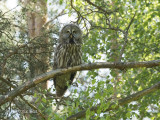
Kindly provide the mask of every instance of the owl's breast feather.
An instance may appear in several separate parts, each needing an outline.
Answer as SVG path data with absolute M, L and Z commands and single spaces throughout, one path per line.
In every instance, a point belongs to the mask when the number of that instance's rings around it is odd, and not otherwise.
M 81 45 L 71 44 L 64 44 L 59 46 L 56 48 L 60 48 L 59 49 L 55 57 L 56 57 L 57 61 L 57 66 L 60 66 L 57 68 L 63 68 L 70 67 L 74 66 L 79 65 L 82 63 L 82 56 Z

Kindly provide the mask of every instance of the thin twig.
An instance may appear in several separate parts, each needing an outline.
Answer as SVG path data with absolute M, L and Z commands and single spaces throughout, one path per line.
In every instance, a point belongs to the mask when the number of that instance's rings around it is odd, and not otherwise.
M 64 10 L 66 9 L 63 9 L 60 13 L 50 20 L 46 23 L 45 23 L 44 27 L 48 26 L 50 23 L 59 17 L 66 14 L 65 12 L 64 14 Z
M 88 31 L 90 30 L 88 30 L 86 21 L 87 19 L 81 15 L 81 14 L 73 5 L 73 0 L 70 1 L 71 6 L 76 12 L 78 15 L 77 23 L 79 23 L 81 17 L 83 19 L 84 23 L 87 33 L 88 35 Z
M 120 62 L 122 58 L 122 56 L 126 47 L 128 40 L 128 31 L 130 27 L 134 20 L 136 13 L 136 11 L 130 22 L 124 33 L 124 43 L 122 48 L 120 52 L 120 54 L 118 60 Z
M 108 11 L 99 6 L 98 6 L 89 0 L 85 0 L 87 3 L 95 7 L 99 10 L 105 13 L 106 14 L 110 14 L 117 11 L 119 9 L 117 9 L 114 11 Z
M 3 13 L 2 16 L 11 11 L 17 8 L 19 5 L 18 5 L 13 8 Z
M 130 27 L 134 20 L 136 13 L 135 11 L 134 15 L 131 20 L 127 28 L 126 29 L 127 34 Z

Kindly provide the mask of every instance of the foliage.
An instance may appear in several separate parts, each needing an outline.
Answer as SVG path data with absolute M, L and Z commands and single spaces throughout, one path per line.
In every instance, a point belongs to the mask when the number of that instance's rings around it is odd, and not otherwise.
M 68 1 L 62 0 L 58 1 L 48 1 L 48 6 L 56 6 L 56 4 L 65 7 L 64 14 L 75 17 L 77 19 L 72 23 L 77 23 L 83 30 L 84 35 L 83 54 L 83 59 L 85 63 L 106 61 L 111 62 L 116 62 L 147 61 L 160 59 L 160 13 L 160 2 L 157 0 L 151 1 L 147 0 L 143 1 L 127 0 L 102 0 L 72 0 Z M 57 120 L 64 119 L 83 110 L 86 110 L 86 120 L 94 119 L 101 120 L 129 119 L 135 116 L 139 119 L 147 117 L 151 119 L 160 119 L 160 106 L 159 99 L 160 101 L 159 91 L 147 95 L 138 100 L 112 110 L 105 112 L 113 101 L 117 104 L 119 99 L 140 91 L 153 85 L 160 81 L 160 67 L 155 67 L 153 68 L 130 69 L 124 70 L 110 70 L 106 69 L 98 70 L 93 70 L 85 72 L 81 72 L 77 78 L 74 85 L 69 88 L 70 94 L 69 96 L 65 95 L 61 100 L 57 99 L 54 95 L 54 89 L 44 90 L 39 89 L 40 93 L 33 93 L 30 91 L 25 92 L 23 96 L 45 115 L 47 115 L 47 120 Z M 31 69 L 28 62 L 36 61 L 36 58 L 31 58 L 31 52 L 37 48 L 42 46 L 48 49 L 48 51 L 50 70 L 52 67 L 52 58 L 60 24 L 58 19 L 52 20 L 49 30 L 45 30 L 43 35 L 36 38 L 29 38 L 27 33 L 26 14 L 26 9 L 22 6 L 22 11 L 18 13 L 14 10 L 13 13 L 4 13 L 2 9 L 0 13 L 0 49 L 1 75 L 12 84 L 16 86 L 22 84 L 26 81 L 31 79 Z M 26 105 L 22 107 L 26 103 L 17 97 L 12 101 L 12 105 L 8 103 L 2 106 L 1 116 L 7 119 L 11 118 L 16 119 L 17 116 L 24 119 L 26 116 L 20 111 L 24 110 L 26 111 L 32 109 Z M 2 96 L 13 89 L 5 83 L 0 81 L 1 86 L 0 92 Z M 60 17 L 62 14 L 58 16 L 58 8 L 55 10 L 51 7 L 48 12 L 50 20 L 54 17 Z M 49 44 L 47 45 L 41 44 L 44 38 L 49 38 Z M 90 108 L 97 105 L 101 105 L 97 108 L 97 112 L 93 111 L 90 111 Z M 19 111 L 18 115 L 10 111 L 5 112 L 8 107 L 14 111 Z M 35 103 L 30 102 L 30 98 L 37 98 Z M 17 106 L 16 102 L 22 103 Z M 56 24 L 53 28 L 52 24 Z M 56 110 L 52 110 L 54 106 Z M 10 17 L 6 16 L 9 14 Z M 7 88 L 4 92 L 3 90 Z

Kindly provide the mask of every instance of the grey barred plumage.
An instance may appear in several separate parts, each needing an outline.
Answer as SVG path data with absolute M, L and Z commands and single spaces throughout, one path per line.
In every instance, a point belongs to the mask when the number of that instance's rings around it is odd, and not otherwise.
M 56 48 L 56 50 L 54 56 L 54 64 L 53 69 L 62 68 L 72 67 L 78 65 L 80 65 L 82 62 L 82 53 L 81 49 L 82 39 L 82 33 L 80 29 L 77 25 L 71 24 L 67 24 L 69 25 L 64 26 L 61 31 L 60 34 L 59 39 L 59 43 Z M 67 89 L 69 85 L 71 85 L 76 74 L 76 72 L 71 72 L 73 73 L 68 73 L 63 75 L 57 76 L 54 79 L 54 84 L 56 91 L 57 98 L 58 97 L 64 96 L 63 95 Z

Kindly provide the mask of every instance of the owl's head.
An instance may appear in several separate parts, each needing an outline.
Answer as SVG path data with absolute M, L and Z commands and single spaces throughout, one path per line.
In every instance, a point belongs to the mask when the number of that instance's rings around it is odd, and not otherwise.
M 77 25 L 73 24 L 68 24 L 66 25 L 62 28 L 62 29 L 60 33 L 59 39 L 59 43 L 64 44 L 78 44 L 76 45 L 81 44 L 82 44 L 82 31 L 81 30 Z

